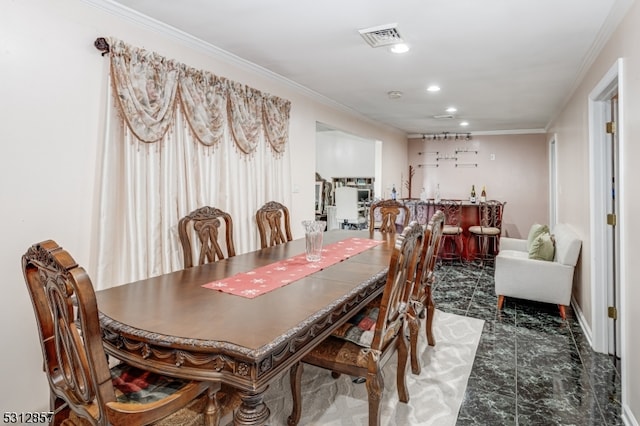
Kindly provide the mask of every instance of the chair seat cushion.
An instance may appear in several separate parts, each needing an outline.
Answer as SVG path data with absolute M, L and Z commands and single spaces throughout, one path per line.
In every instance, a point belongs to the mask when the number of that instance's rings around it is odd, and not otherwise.
M 477 226 L 470 226 L 469 228 L 469 232 L 471 233 L 483 235 L 488 235 L 493 236 L 498 235 L 502 232 L 500 228 L 492 227 L 486 227 L 475 225 Z
M 157 374 L 121 363 L 111 368 L 112 381 L 116 394 L 117 402 L 128 403 L 144 404 L 155 402 L 163 399 L 181 389 L 191 382 Z
M 332 333 L 334 337 L 351 342 L 365 348 L 371 347 L 373 337 L 379 312 L 380 298 L 377 298 L 369 304 Z
M 370 347 L 364 347 L 355 343 L 333 335 L 331 335 L 315 347 L 309 354 L 305 355 L 303 361 L 315 365 L 322 365 L 340 364 L 367 368 L 368 363 L 368 354 L 372 351 Z M 382 349 L 384 351 L 398 333 L 400 328 L 390 328 L 387 332 L 383 340 Z
M 192 382 L 164 376 L 130 366 L 124 363 L 113 366 L 110 370 L 117 402 L 136 405 L 151 404 L 161 400 L 183 388 Z M 203 424 L 203 418 L 204 408 L 208 398 L 206 393 L 201 397 L 195 399 L 182 409 L 152 424 L 156 426 L 171 426 L 175 425 L 194 426 Z M 71 411 L 68 418 L 62 421 L 61 426 L 91 426 L 93 423 Z M 221 415 L 225 417 L 233 408 L 234 403 L 236 408 L 240 402 L 238 397 L 220 393 L 222 397 L 226 398 Z M 98 404 L 94 401 L 86 406 L 87 413 L 95 419 L 99 414 Z
M 382 296 L 378 296 L 345 323 L 334 331 L 331 336 L 340 340 L 347 341 L 356 345 L 361 348 L 370 348 L 371 346 L 376 327 Z M 392 339 L 398 330 L 392 329 L 388 329 L 381 346 L 385 347 L 388 341 Z
M 328 363 L 336 363 L 361 367 L 367 367 L 367 354 L 370 348 L 365 348 L 354 343 L 334 336 L 330 336 L 304 357 L 303 361 L 316 365 L 325 365 Z
M 208 396 L 206 392 L 198 398 L 197 398 L 181 409 L 153 423 L 152 426 L 202 426 L 205 422 L 204 415 L 206 406 L 208 402 Z M 229 424 L 232 420 L 234 410 L 240 405 L 241 401 L 239 394 L 231 389 L 225 390 L 223 385 L 223 389 L 217 393 L 215 397 L 220 401 L 219 406 L 221 411 L 219 414 L 221 419 L 220 424 Z M 62 421 L 61 426 L 92 426 L 93 424 L 86 419 L 78 416 L 75 412 L 71 411 L 68 418 Z M 98 416 L 96 408 L 94 417 Z
M 462 228 L 458 226 L 448 225 L 444 225 L 442 233 L 446 235 L 457 235 L 462 233 L 463 232 Z

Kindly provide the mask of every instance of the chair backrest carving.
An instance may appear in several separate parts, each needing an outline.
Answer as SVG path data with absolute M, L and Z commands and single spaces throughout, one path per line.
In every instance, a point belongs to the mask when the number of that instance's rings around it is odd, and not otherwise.
M 88 410 L 90 406 L 97 407 L 100 412 L 99 418 L 106 419 L 104 408 L 107 402 L 115 401 L 115 394 L 103 344 L 94 289 L 88 274 L 70 255 L 53 241 L 49 240 L 34 245 L 22 256 L 22 268 L 36 316 L 44 362 L 44 367 L 52 393 L 65 401 L 81 416 L 89 419 L 93 418 Z
M 489 227 L 501 229 L 502 225 L 503 212 L 506 202 L 502 202 L 495 200 L 489 200 L 480 203 L 478 207 L 478 222 L 481 227 Z
M 205 206 L 194 211 L 180 220 L 178 225 L 179 237 L 183 249 L 184 263 L 184 268 L 194 267 L 193 256 L 195 249 L 198 249 L 198 265 L 200 265 L 229 257 L 235 256 L 235 250 L 233 242 L 233 225 L 231 216 L 227 213 L 219 209 L 213 207 Z M 219 240 L 220 227 L 224 225 L 224 239 L 226 246 L 226 257 Z M 193 236 L 197 236 L 199 242 L 199 246 L 195 246 L 192 240 Z M 225 222 L 221 224 L 221 218 Z
M 371 233 L 375 230 L 377 214 L 382 218 L 378 230 L 381 232 L 396 233 L 396 222 L 399 215 L 403 212 L 403 220 L 402 227 L 404 228 L 408 226 L 410 219 L 410 211 L 408 207 L 402 203 L 396 200 L 381 200 L 371 204 L 370 211 L 369 229 Z
M 261 248 L 269 247 L 287 242 L 292 240 L 292 236 L 290 224 L 290 216 L 288 208 L 282 204 L 274 201 L 269 201 L 260 208 L 256 213 L 256 220 L 260 236 Z
M 441 199 L 439 210 L 444 211 L 444 224 L 451 226 L 458 227 L 461 225 L 462 211 L 462 200 Z
M 384 344 L 397 334 L 404 332 L 403 327 L 408 307 L 408 301 L 413 289 L 417 263 L 424 236 L 424 229 L 417 221 L 413 221 L 397 236 L 394 249 L 391 255 L 387 279 L 381 300 L 379 314 L 371 346 L 372 350 L 384 350 Z

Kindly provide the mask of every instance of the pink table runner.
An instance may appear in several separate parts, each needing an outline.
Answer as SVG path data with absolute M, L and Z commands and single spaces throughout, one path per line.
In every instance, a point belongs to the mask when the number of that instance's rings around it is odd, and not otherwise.
M 239 273 L 224 279 L 205 284 L 202 287 L 248 298 L 253 298 L 279 288 L 358 254 L 383 242 L 364 238 L 349 238 L 323 247 L 321 260 L 317 262 L 308 262 L 303 254 L 273 263 L 247 272 Z

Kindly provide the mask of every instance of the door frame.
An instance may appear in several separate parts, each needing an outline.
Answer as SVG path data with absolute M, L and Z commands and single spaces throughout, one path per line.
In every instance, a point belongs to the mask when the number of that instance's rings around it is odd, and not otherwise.
M 549 169 L 549 221 L 548 221 L 550 229 L 553 229 L 557 223 L 558 218 L 557 216 L 558 196 L 557 198 L 558 191 L 557 182 L 558 184 L 557 175 L 557 135 L 555 132 L 548 141 Z
M 607 309 L 609 296 L 607 283 L 610 266 L 607 261 L 608 239 L 606 228 L 606 209 L 610 185 L 606 180 L 608 172 L 605 162 L 607 157 L 607 136 L 604 130 L 609 112 L 608 107 L 610 98 L 617 88 L 618 96 L 618 121 L 617 126 L 619 157 L 624 158 L 625 153 L 624 116 L 623 59 L 619 58 L 589 94 L 589 176 L 590 198 L 590 265 L 591 299 L 592 311 L 591 343 L 594 350 L 603 353 L 608 353 L 609 335 Z M 620 249 L 618 255 L 620 259 L 620 296 L 621 304 L 619 316 L 622 368 L 625 372 L 627 361 L 625 344 L 626 326 L 625 303 L 626 273 L 625 202 L 626 186 L 624 178 L 624 162 L 620 161 L 617 179 L 619 191 L 618 198 L 619 207 L 617 223 Z M 622 382 L 623 393 L 626 387 L 624 374 L 622 374 Z

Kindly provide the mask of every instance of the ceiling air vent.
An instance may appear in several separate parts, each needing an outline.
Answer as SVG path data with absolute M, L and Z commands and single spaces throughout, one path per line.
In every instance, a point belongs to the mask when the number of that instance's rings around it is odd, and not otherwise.
M 442 115 L 434 115 L 433 118 L 438 119 L 453 119 L 454 117 L 454 115 L 450 114 L 446 114 Z
M 396 44 L 404 42 L 397 29 L 397 24 L 388 24 L 375 27 L 359 30 L 360 34 L 371 47 L 378 47 Z

